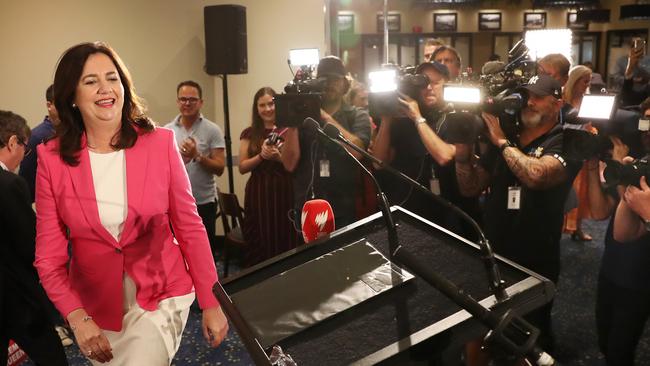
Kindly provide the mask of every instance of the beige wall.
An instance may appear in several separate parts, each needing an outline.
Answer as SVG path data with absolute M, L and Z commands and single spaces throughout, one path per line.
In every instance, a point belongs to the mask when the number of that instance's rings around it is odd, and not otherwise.
M 147 100 L 150 115 L 160 124 L 165 124 L 176 115 L 175 89 L 178 82 L 187 79 L 194 79 L 203 86 L 205 103 L 203 114 L 223 127 L 221 79 L 203 73 L 205 43 L 204 39 L 203 6 L 236 3 L 247 7 L 249 73 L 245 75 L 228 76 L 233 149 L 237 155 L 240 132 L 250 123 L 250 108 L 254 92 L 263 85 L 269 85 L 279 91 L 292 78 L 286 63 L 289 48 L 319 47 L 324 54 L 324 0 L 240 0 L 232 1 L 170 0 L 116 0 L 109 2 L 74 0 L 24 0 L 18 1 L 0 0 L 0 41 L 3 51 L 0 60 L 0 109 L 11 110 L 25 116 L 32 127 L 40 122 L 45 114 L 44 91 L 52 81 L 57 59 L 69 46 L 86 41 L 103 40 L 108 42 L 116 49 L 131 71 L 138 93 Z M 243 199 L 243 187 L 247 177 L 242 177 L 235 168 L 236 191 Z M 225 175 L 218 181 L 221 188 L 227 187 Z M 289 20 L 290 15 L 301 14 Z

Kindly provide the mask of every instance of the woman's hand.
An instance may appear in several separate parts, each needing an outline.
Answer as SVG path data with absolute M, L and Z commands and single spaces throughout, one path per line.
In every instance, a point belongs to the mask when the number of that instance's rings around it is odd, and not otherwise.
M 87 357 L 102 363 L 110 361 L 113 357 L 112 352 L 112 348 L 108 340 L 102 331 L 87 313 L 82 309 L 77 309 L 70 313 L 67 318 L 69 324 L 74 334 L 74 336 L 82 353 Z
M 220 306 L 218 306 L 203 310 L 202 325 L 203 333 L 205 338 L 211 347 L 217 347 L 226 337 L 228 330 L 228 322 Z
M 650 187 L 647 182 L 645 176 L 641 176 L 640 181 L 639 188 L 633 185 L 629 185 L 626 189 L 624 194 L 624 198 L 630 209 L 640 217 L 643 221 L 650 219 Z
M 277 147 L 275 145 L 271 145 L 264 143 L 263 143 L 261 148 L 261 152 L 260 154 L 262 158 L 266 160 L 270 160 L 279 161 L 281 156 L 279 151 Z
M 613 146 L 612 153 L 612 159 L 622 163 L 624 158 L 629 155 L 629 147 L 625 144 L 624 144 L 620 138 L 613 136 L 609 136 Z

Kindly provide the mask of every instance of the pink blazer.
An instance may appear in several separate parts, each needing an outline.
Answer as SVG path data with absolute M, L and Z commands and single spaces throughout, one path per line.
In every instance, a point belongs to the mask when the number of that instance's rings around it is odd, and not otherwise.
M 194 286 L 200 307 L 204 309 L 219 305 L 211 290 L 218 279 L 207 236 L 192 195 L 189 181 L 171 129 L 156 128 L 153 132 L 139 136 L 135 146 L 125 150 L 128 211 L 120 240 L 116 241 L 100 223 L 87 147 L 80 150 L 79 165 L 73 168 L 61 160 L 57 150 L 58 139 L 38 146 L 38 165 L 36 185 L 37 232 L 35 265 L 42 283 L 49 297 L 61 313 L 66 317 L 71 311 L 83 307 L 102 329 L 120 331 L 122 326 L 123 272 L 127 273 L 137 285 L 137 303 L 145 310 L 155 310 L 160 300 L 190 293 Z M 72 255 L 69 271 L 66 266 L 68 259 L 68 240 L 66 228 L 72 245 Z

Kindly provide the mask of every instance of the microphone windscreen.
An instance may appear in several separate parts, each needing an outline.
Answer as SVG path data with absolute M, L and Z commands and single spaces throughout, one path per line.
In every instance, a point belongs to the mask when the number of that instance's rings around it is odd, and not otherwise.
M 311 129 L 316 129 L 320 127 L 320 124 L 314 119 L 310 117 L 307 117 L 303 122 L 303 127 Z
M 338 128 L 332 124 L 331 123 L 327 123 L 323 128 L 323 130 L 327 136 L 334 139 L 338 139 L 341 134 Z
M 487 61 L 483 66 L 481 72 L 483 74 L 492 74 L 497 73 L 503 70 L 505 66 L 505 63 L 500 61 Z
M 304 242 L 307 243 L 311 242 L 335 230 L 335 224 L 333 211 L 331 206 L 328 201 L 321 199 L 314 199 L 305 202 L 302 209 L 301 218 L 301 225 Z

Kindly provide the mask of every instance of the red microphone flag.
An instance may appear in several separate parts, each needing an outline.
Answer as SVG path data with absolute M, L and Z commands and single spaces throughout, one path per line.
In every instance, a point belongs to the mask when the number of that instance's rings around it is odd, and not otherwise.
M 333 211 L 331 205 L 326 200 L 320 199 L 314 199 L 308 201 L 303 205 L 301 217 L 301 224 L 304 242 L 308 243 L 317 239 L 335 230 L 335 224 Z

